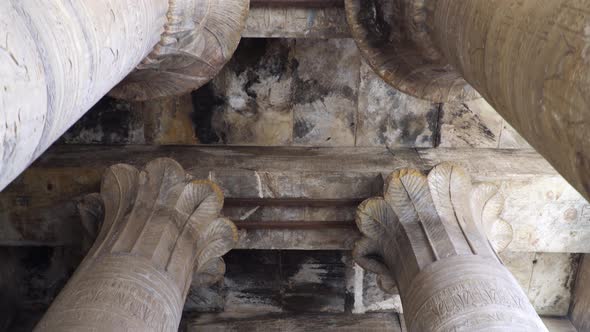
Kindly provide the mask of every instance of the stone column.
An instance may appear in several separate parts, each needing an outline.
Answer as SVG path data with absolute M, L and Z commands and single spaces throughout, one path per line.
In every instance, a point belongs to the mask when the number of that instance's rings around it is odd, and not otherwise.
M 477 97 L 474 88 L 536 149 L 576 188 L 590 200 L 590 108 L 587 101 L 590 91 L 590 2 L 582 0 L 472 0 L 468 1 L 440 0 L 346 0 L 347 12 L 353 34 L 369 64 L 387 81 L 400 90 L 415 96 L 440 102 L 461 101 Z
M 379 274 L 379 284 L 385 291 L 398 286 L 402 302 L 405 320 L 409 330 L 417 332 L 444 331 L 547 331 L 534 309 L 510 272 L 505 268 L 482 232 L 487 218 L 494 215 L 496 187 L 489 185 L 481 185 L 473 188 L 469 177 L 460 167 L 447 163 L 436 167 L 426 176 L 415 170 L 400 170 L 393 173 L 387 178 L 384 197 L 370 198 L 358 207 L 356 222 L 364 237 L 356 243 L 353 253 L 354 260 L 364 268 Z
M 191 283 L 199 285 L 219 280 L 225 272 L 225 266 L 221 257 L 234 246 L 237 240 L 237 230 L 229 220 L 218 217 L 223 204 L 223 194 L 215 184 L 206 180 L 192 180 L 177 162 L 170 159 L 157 159 L 147 164 L 142 172 L 129 165 L 121 164 L 110 167 L 103 176 L 100 195 L 104 205 L 104 221 L 96 241 L 83 261 L 36 328 L 36 331 L 76 331 L 85 330 L 108 331 L 177 331 L 180 321 L 184 302 Z M 103 213 L 99 207 L 96 213 L 82 213 L 85 219 Z M 86 207 L 97 205 L 93 202 Z
M 248 0 L 83 0 L 68 2 L 53 0 L 7 0 L 0 3 L 0 191 L 39 156 L 92 106 L 130 73 L 135 71 L 112 92 L 113 96 L 135 100 L 174 95 L 196 89 L 213 77 L 231 56 L 238 44 L 248 11 Z

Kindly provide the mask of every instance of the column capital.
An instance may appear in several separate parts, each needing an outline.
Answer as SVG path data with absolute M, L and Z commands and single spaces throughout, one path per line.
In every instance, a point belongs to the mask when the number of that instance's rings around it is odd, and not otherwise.
M 398 287 L 410 331 L 452 331 L 459 330 L 478 331 L 493 328 L 520 328 L 526 331 L 541 331 L 545 328 L 514 278 L 503 265 L 483 232 L 495 232 L 499 239 L 495 245 L 506 246 L 511 236 L 509 225 L 499 219 L 502 199 L 493 185 L 473 186 L 467 172 L 460 167 L 451 163 L 443 163 L 433 168 L 427 176 L 416 170 L 404 169 L 393 172 L 385 182 L 384 197 L 369 198 L 358 207 L 356 223 L 364 237 L 356 243 L 352 256 L 360 266 L 379 275 L 379 285 L 387 291 Z
M 197 89 L 212 79 L 232 56 L 237 47 L 244 29 L 249 10 L 249 0 L 171 0 L 169 5 L 166 22 L 160 41 L 136 69 L 109 93 L 112 97 L 135 101 L 139 101 L 180 95 Z
M 87 196 L 78 207 L 82 214 L 83 227 L 91 234 L 97 218 L 104 217 L 100 231 L 92 247 L 74 274 L 37 327 L 37 330 L 59 331 L 92 328 L 103 330 L 171 331 L 178 328 L 185 299 L 191 284 L 203 285 L 217 281 L 225 273 L 225 266 L 221 257 L 237 243 L 237 229 L 229 220 L 219 216 L 223 203 L 223 194 L 219 187 L 211 181 L 192 179 L 176 161 L 164 157 L 149 162 L 141 171 L 127 164 L 117 164 L 107 169 L 102 179 L 100 199 L 95 195 Z

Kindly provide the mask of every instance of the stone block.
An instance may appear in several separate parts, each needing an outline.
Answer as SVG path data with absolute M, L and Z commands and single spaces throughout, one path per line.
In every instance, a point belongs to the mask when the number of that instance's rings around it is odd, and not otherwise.
M 385 146 L 394 148 L 401 147 L 434 147 L 437 132 L 439 113 L 439 108 L 438 104 L 418 99 L 400 92 L 387 84 L 363 61 L 360 74 L 360 84 L 358 106 L 358 118 L 356 140 L 356 146 Z
M 350 37 L 350 33 L 346 19 L 344 8 L 303 8 L 251 7 L 245 30 L 241 36 L 248 38 L 319 38 L 324 39 Z
M 297 67 L 294 73 L 295 82 L 292 93 L 294 116 L 293 138 L 296 145 L 319 146 L 354 146 L 355 128 L 356 124 L 357 94 L 359 84 L 360 54 L 352 39 L 305 40 L 296 41 L 295 48 L 295 59 Z
M 500 136 L 504 122 L 502 118 L 484 99 L 479 99 L 463 103 L 447 103 L 442 106 L 442 115 L 440 118 L 440 147 L 448 147 L 457 148 L 461 147 L 480 148 L 498 148 L 500 140 Z

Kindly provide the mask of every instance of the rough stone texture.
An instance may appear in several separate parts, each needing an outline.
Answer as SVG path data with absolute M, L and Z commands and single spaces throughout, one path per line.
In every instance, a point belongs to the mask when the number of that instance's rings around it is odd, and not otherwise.
M 588 309 L 590 306 L 590 258 L 587 254 L 582 259 L 575 284 L 575 288 L 573 296 L 573 300 L 569 315 L 575 327 L 580 331 L 584 331 L 590 329 L 590 312 Z
M 442 106 L 440 121 L 440 147 L 445 147 L 495 148 L 499 148 L 501 134 L 504 121 L 496 112 L 485 100 L 480 98 L 475 100 L 462 103 L 447 103 Z
M 297 64 L 296 81 L 292 95 L 294 121 L 293 126 L 293 143 L 297 145 L 318 146 L 354 146 L 355 138 L 357 105 L 359 84 L 360 57 L 352 39 L 330 39 L 319 42 L 307 40 L 298 40 L 295 45 L 295 60 Z
M 541 315 L 556 316 L 563 316 L 567 315 L 571 301 L 573 297 L 573 286 L 575 281 L 578 268 L 579 254 L 553 253 L 515 252 L 503 251 L 499 254 L 504 264 L 511 272 L 517 280 L 522 289 L 524 290 L 536 311 Z
M 2 262 L 0 268 L 0 331 L 31 331 L 39 319 L 41 314 L 47 309 L 57 294 L 66 283 L 83 257 L 83 253 L 80 247 L 76 246 L 59 247 L 45 246 L 33 246 L 29 247 L 0 247 L 0 258 Z
M 276 331 L 291 331 L 295 332 L 318 331 L 328 331 L 332 332 L 349 331 L 360 331 L 404 332 L 401 319 L 397 315 L 376 313 L 363 315 L 331 314 L 301 314 L 297 315 L 265 314 L 219 314 L 199 315 L 195 317 L 186 317 L 185 322 L 185 329 L 181 332 L 206 331 L 240 331 L 244 330 L 257 332 Z
M 162 98 L 143 102 L 127 102 L 109 97 L 104 97 L 57 141 L 61 144 L 151 144 L 158 145 L 177 144 L 190 145 L 199 143 L 193 124 L 194 112 L 191 95 L 187 94 L 179 97 Z
M 352 226 L 354 207 L 345 201 L 352 199 L 357 202 L 382 193 L 383 176 L 397 167 L 413 167 L 425 170 L 442 161 L 453 161 L 462 165 L 472 173 L 476 182 L 491 182 L 497 185 L 504 198 L 500 219 L 508 222 L 512 229 L 512 238 L 505 250 L 513 251 L 588 252 L 588 203 L 535 153 L 530 151 L 472 149 L 432 149 L 416 150 L 375 148 L 211 147 L 149 147 L 131 146 L 114 148 L 94 146 L 57 146 L 43 161 L 36 164 L 0 195 L 0 219 L 5 230 L 0 242 L 18 244 L 32 243 L 57 245 L 71 243 L 71 224 L 75 222 L 75 206 L 66 202 L 84 193 L 98 190 L 100 175 L 109 164 L 125 161 L 139 166 L 155 157 L 172 156 L 188 169 L 193 176 L 215 180 L 224 190 L 226 197 L 254 200 L 246 206 L 226 206 L 224 212 L 234 220 L 245 222 L 270 221 L 331 221 L 349 222 L 351 228 L 311 230 L 241 230 L 239 248 L 269 249 L 274 246 L 296 249 L 349 249 L 358 234 Z M 286 207 L 280 203 L 269 206 L 269 199 L 305 199 L 297 205 Z M 335 200 L 336 205 L 321 207 L 310 206 L 311 201 L 319 199 Z
M 105 172 L 101 185 L 100 199 L 104 205 L 104 211 L 97 211 L 92 215 L 83 215 L 89 218 L 104 219 L 99 233 L 94 244 L 70 280 L 54 301 L 35 329 L 41 331 L 76 331 L 84 329 L 163 331 L 172 331 L 178 328 L 185 299 L 191 284 L 202 286 L 219 281 L 225 271 L 225 265 L 220 257 L 232 248 L 237 240 L 237 231 L 231 222 L 219 217 L 223 202 L 223 193 L 212 181 L 192 180 L 178 163 L 170 159 L 161 158 L 148 163 L 141 172 L 130 165 L 120 164 L 111 167 Z
M 358 111 L 358 118 L 356 140 L 356 146 L 385 146 L 393 148 L 406 147 L 435 147 L 436 137 L 438 133 L 439 111 L 439 104 L 421 100 L 396 90 L 376 75 L 363 60 L 360 73 L 361 80 L 359 92 Z
M 103 98 L 95 105 L 61 136 L 57 142 L 64 144 L 145 144 L 143 118 L 141 114 L 132 108 L 129 103 L 106 97 Z
M 212 93 L 220 102 L 212 105 L 200 98 L 194 99 L 197 113 L 212 113 L 210 126 L 218 139 L 218 142 L 228 144 L 267 145 L 290 145 L 292 141 L 293 118 L 291 96 L 294 83 L 293 71 L 296 70 L 293 58 L 293 50 L 294 40 L 244 39 L 240 44 L 235 56 L 226 68 L 214 81 L 212 87 Z M 208 99 L 210 95 L 196 95 Z
M 536 311 L 541 315 L 566 316 L 570 307 L 572 296 L 572 292 L 580 259 L 579 255 L 573 254 L 549 253 L 536 253 L 533 261 L 533 268 L 529 288 L 527 294 Z
M 241 36 L 248 38 L 319 38 L 323 39 L 334 38 L 348 38 L 350 35 L 348 26 L 343 8 L 287 8 L 265 7 L 252 7 L 250 11 L 245 30 Z
M 386 180 L 383 197 L 375 197 L 364 201 L 358 208 L 356 222 L 364 237 L 357 242 L 353 251 L 353 259 L 363 268 L 379 274 L 378 285 L 387 292 L 398 286 L 409 331 L 469 330 L 474 331 L 502 330 L 547 331 L 525 294 L 509 271 L 504 267 L 484 235 L 480 231 L 494 206 L 491 202 L 497 194 L 497 188 L 491 185 L 473 187 L 469 175 L 458 166 L 448 163 L 444 163 L 432 168 L 427 177 L 417 170 L 403 169 L 393 172 Z
M 214 81 L 188 95 L 140 103 L 127 103 L 104 98 L 65 135 L 61 142 L 72 144 L 207 144 L 264 145 L 343 146 L 431 147 L 441 146 L 450 147 L 530 148 L 518 134 L 482 99 L 464 104 L 437 104 L 414 98 L 390 87 L 374 73 L 363 60 L 359 68 L 359 53 L 351 39 L 318 40 L 314 39 L 281 40 L 265 39 L 245 39 L 228 67 Z
M 210 121 L 210 125 L 203 123 L 197 125 L 197 135 L 200 136 L 199 130 L 211 131 L 211 143 L 259 145 L 304 145 L 321 146 L 325 145 L 354 146 L 355 124 L 360 58 L 352 41 L 348 39 L 338 39 L 318 41 L 296 40 L 244 39 L 240 45 L 233 60 L 207 90 L 193 94 L 196 114 L 204 121 Z M 212 98 L 219 101 L 215 103 L 207 102 Z
M 192 123 L 193 109 L 191 95 L 184 95 L 179 97 L 170 97 L 149 101 L 132 103 L 132 111 L 141 115 L 143 119 L 143 134 L 145 143 L 157 145 L 176 144 L 190 145 L 198 143 Z
M 227 265 L 227 272 L 224 280 L 220 284 L 207 288 L 191 288 L 184 311 L 198 311 L 203 312 L 222 311 L 228 313 L 270 313 L 289 312 L 293 313 L 308 312 L 329 312 L 344 313 L 347 299 L 345 271 L 347 268 L 345 255 L 340 251 L 298 251 L 264 250 L 257 251 L 245 250 L 234 250 L 224 257 Z
M 506 182 L 500 184 L 500 189 L 505 198 L 501 217 L 510 223 L 514 233 L 513 241 L 508 245 L 507 250 L 518 251 L 573 252 L 585 252 L 590 237 L 586 232 L 590 226 L 590 207 L 585 199 L 570 185 L 562 177 L 539 177 L 534 179 Z M 578 249 L 570 250 L 566 249 L 575 243 L 579 243 Z

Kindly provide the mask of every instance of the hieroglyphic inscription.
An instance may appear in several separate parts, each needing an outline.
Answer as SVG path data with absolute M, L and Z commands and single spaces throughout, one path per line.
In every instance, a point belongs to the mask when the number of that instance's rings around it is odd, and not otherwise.
M 510 285 L 502 283 L 483 280 L 470 280 L 468 281 L 461 281 L 449 287 L 442 289 L 431 296 L 420 308 L 414 315 L 414 321 L 419 322 L 421 327 L 419 330 L 430 331 L 441 325 L 445 324 L 446 320 L 457 316 L 462 312 L 480 309 L 483 313 L 487 311 L 486 306 L 502 306 L 509 310 L 527 311 L 527 300 L 522 292 L 519 292 Z M 420 320 L 419 317 L 430 317 L 429 321 Z

